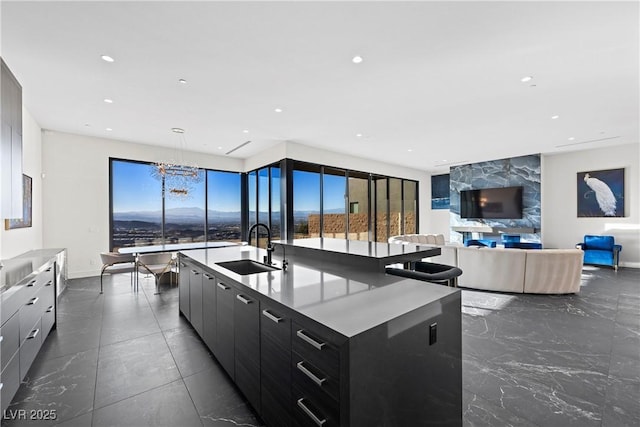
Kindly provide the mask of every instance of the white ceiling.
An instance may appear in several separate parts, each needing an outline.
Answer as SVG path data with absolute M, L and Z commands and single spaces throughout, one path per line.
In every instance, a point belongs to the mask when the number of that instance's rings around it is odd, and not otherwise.
M 122 140 L 175 147 L 177 138 L 169 128 L 185 128 L 187 149 L 221 155 L 246 141 L 253 142 L 230 154 L 245 159 L 285 140 L 435 172 L 447 170 L 443 165 L 472 162 L 535 153 L 550 153 L 639 142 L 639 2 L 239 2 L 79 2 L 1 2 L 1 54 L 22 84 L 24 105 L 43 128 Z M 101 61 L 102 53 L 116 58 L 114 64 Z M 351 61 L 355 54 L 365 58 L 359 65 Z M 534 76 L 531 82 L 520 82 L 523 76 Z

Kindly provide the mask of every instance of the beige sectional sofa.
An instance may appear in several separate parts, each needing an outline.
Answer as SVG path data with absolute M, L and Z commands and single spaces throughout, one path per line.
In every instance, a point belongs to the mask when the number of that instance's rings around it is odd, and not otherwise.
M 583 262 L 583 252 L 579 249 L 516 249 L 469 247 L 444 244 L 444 237 L 439 244 L 427 243 L 427 237 L 436 235 L 404 235 L 391 237 L 389 242 L 429 244 L 439 246 L 443 252 L 440 256 L 426 259 L 428 261 L 460 267 L 464 273 L 458 278 L 458 286 L 468 288 L 517 293 L 566 294 L 579 292 Z
M 579 249 L 552 249 L 530 250 L 495 248 L 461 247 L 458 250 L 458 262 L 457 266 L 463 270 L 463 274 L 458 278 L 458 285 L 464 287 L 497 291 L 525 293 L 535 293 L 556 294 L 577 293 L 580 289 L 583 254 Z

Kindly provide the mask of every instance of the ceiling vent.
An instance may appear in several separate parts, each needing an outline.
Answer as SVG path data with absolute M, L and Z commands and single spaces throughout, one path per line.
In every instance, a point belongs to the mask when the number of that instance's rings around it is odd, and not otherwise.
M 584 141 L 578 142 L 568 143 L 554 146 L 557 148 L 561 148 L 564 147 L 577 145 L 604 141 L 620 138 L 620 136 L 613 136 L 615 137 L 610 137 L 598 139 Z
M 228 155 L 241 148 L 251 143 L 251 141 L 249 140 L 239 145 L 225 153 L 225 155 Z

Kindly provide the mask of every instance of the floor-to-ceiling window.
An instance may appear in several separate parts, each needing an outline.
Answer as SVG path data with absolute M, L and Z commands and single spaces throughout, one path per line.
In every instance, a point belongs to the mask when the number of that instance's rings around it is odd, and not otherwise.
M 175 180 L 158 174 L 156 165 L 152 163 L 111 158 L 110 165 L 111 184 L 110 201 L 111 231 L 110 247 L 112 251 L 122 247 L 169 243 L 202 242 L 206 240 L 220 240 L 239 241 L 241 237 L 241 173 L 199 169 L 198 179 L 188 180 Z
M 293 172 L 293 204 L 294 238 L 320 237 L 320 207 L 321 203 L 320 190 L 320 166 L 316 165 L 309 165 L 300 163 L 295 166 Z
M 401 234 L 410 234 L 417 233 L 416 223 L 417 225 L 417 181 L 403 180 L 403 208 L 404 228 Z
M 163 235 L 163 221 L 162 214 L 163 206 L 162 183 L 152 176 L 153 164 L 113 159 L 110 164 L 111 184 L 111 245 L 114 249 L 119 247 L 154 244 L 162 241 Z
M 369 215 L 370 211 L 369 190 L 369 175 L 364 173 L 349 171 L 348 186 L 348 204 L 349 208 L 348 225 L 348 240 L 361 240 L 365 241 L 369 240 Z
M 231 172 L 215 171 L 209 170 L 207 173 L 207 239 L 210 241 L 220 240 L 231 241 L 240 241 L 242 232 L 241 227 L 242 218 L 241 207 L 242 196 L 241 191 L 241 174 L 236 172 Z
M 270 201 L 271 219 L 270 224 L 272 236 L 275 239 L 281 239 L 281 191 L 280 187 L 281 183 L 280 174 L 280 166 L 270 166 L 270 195 L 271 193 Z
M 322 172 L 322 237 L 346 238 L 346 234 L 347 220 L 345 203 L 346 199 L 346 170 L 324 167 Z
M 397 178 L 388 178 L 388 184 L 389 188 L 388 192 L 389 206 L 389 236 L 403 234 L 403 214 L 402 207 L 403 209 L 402 188 L 402 180 Z
M 371 182 L 372 191 L 371 192 L 375 199 L 374 203 L 375 211 L 374 215 L 375 221 L 375 240 L 381 242 L 387 241 L 389 234 L 389 220 L 388 211 L 389 203 L 387 189 L 387 178 L 382 176 L 373 176 Z
M 164 216 L 164 243 L 178 243 L 201 242 L 205 241 L 205 222 L 206 200 L 205 193 L 206 181 L 204 178 L 205 170 L 198 171 L 199 179 L 186 186 L 180 183 L 174 187 L 169 179 L 165 180 L 164 203 L 165 203 Z

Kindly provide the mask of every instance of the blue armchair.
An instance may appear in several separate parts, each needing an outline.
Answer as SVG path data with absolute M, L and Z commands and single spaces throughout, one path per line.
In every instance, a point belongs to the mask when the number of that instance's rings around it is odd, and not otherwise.
M 473 246 L 486 247 L 495 248 L 496 246 L 496 242 L 491 240 L 485 239 L 469 239 L 464 242 L 464 246 L 466 247 Z
M 576 247 L 582 249 L 584 252 L 584 264 L 612 266 L 617 272 L 619 259 L 619 253 L 622 249 L 622 246 L 615 244 L 613 236 L 584 235 L 584 242 L 576 244 Z

